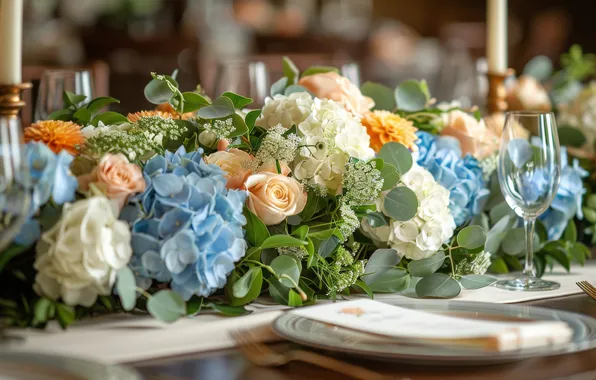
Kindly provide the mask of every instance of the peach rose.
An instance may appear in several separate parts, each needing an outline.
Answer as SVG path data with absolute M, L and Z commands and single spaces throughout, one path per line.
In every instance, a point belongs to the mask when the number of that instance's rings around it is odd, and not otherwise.
M 245 186 L 245 181 L 253 172 L 248 168 L 253 160 L 253 157 L 247 153 L 239 149 L 234 148 L 227 151 L 217 151 L 205 157 L 205 162 L 209 164 L 213 164 L 217 165 L 227 173 L 226 177 L 227 181 L 226 187 L 229 189 L 243 189 Z
M 551 111 L 551 104 L 549 96 L 544 86 L 533 77 L 522 75 L 507 91 L 507 96 L 508 110 L 513 111 L 517 110 L 544 111 Z
M 341 104 L 350 112 L 358 116 L 362 116 L 372 108 L 375 104 L 373 100 L 369 97 L 362 95 L 361 91 L 348 79 L 334 72 L 323 73 L 315 74 L 304 77 L 299 80 L 298 84 L 304 87 L 317 97 L 333 100 Z
M 502 136 L 504 128 L 505 120 L 505 113 L 499 112 L 491 115 L 485 116 L 484 120 L 489 130 L 500 140 Z M 530 132 L 526 129 L 519 123 L 515 121 L 514 128 L 514 136 L 520 138 L 525 139 L 529 139 Z
M 281 174 L 285 176 L 287 176 L 291 173 L 291 169 L 289 167 L 285 162 L 286 161 L 281 161 L 280 163 L 281 173 L 278 173 L 276 164 L 273 162 L 265 163 L 260 166 L 258 170 L 258 172 L 268 172 L 276 174 Z
M 281 223 L 286 217 L 298 214 L 304 209 L 307 199 L 307 194 L 305 193 L 301 184 L 293 178 L 278 174 L 267 172 L 263 172 L 249 176 L 246 182 L 246 187 L 248 192 L 247 207 L 254 213 L 267 225 L 275 225 Z
M 138 165 L 130 163 L 124 154 L 106 154 L 99 162 L 97 166 L 88 174 L 82 175 L 77 178 L 79 185 L 79 189 L 83 191 L 89 191 L 90 184 L 93 184 L 103 192 L 108 198 L 116 201 L 120 209 L 122 209 L 129 195 L 145 191 L 146 184 L 141 169 Z
M 444 123 L 444 128 L 441 132 L 441 135 L 454 137 L 459 141 L 463 155 L 470 154 L 479 159 L 487 157 L 498 149 L 499 145 L 498 137 L 488 128 L 483 120 L 478 121 L 471 115 L 459 110 L 454 110 L 441 115 Z

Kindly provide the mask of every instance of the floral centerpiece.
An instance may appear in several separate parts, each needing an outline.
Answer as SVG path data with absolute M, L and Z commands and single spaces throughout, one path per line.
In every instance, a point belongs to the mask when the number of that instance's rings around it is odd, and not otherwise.
M 488 286 L 496 280 L 485 272 L 517 267 L 524 247 L 519 222 L 503 201 L 494 176 L 500 129 L 487 125 L 476 110 L 464 110 L 456 104 L 434 105 L 424 81 L 407 80 L 394 90 L 368 81 L 360 89 L 329 67 L 312 67 L 301 73 L 288 58 L 284 59 L 284 77 L 273 84 L 263 109 L 251 109 L 252 100 L 229 91 L 212 100 L 199 91 L 181 91 L 174 75 L 153 74 L 143 93 L 157 109 L 125 115 L 100 110 L 118 100 L 108 97 L 89 100 L 66 92 L 67 107 L 24 129 L 33 181 L 33 201 L 29 217 L 13 244 L 0 255 L 0 312 L 4 321 L 14 325 L 42 327 L 55 318 L 63 327 L 84 316 L 117 311 L 143 310 L 168 323 L 209 308 L 231 316 L 247 313 L 245 306 L 260 297 L 270 297 L 280 304 L 296 307 L 358 293 L 400 292 L 410 288 L 420 297 L 454 298 L 463 290 Z M 581 211 L 583 170 L 569 160 L 559 194 L 537 231 L 541 249 L 536 258 L 545 265 L 556 261 L 568 268 L 570 257 L 582 264 L 589 250 L 576 240 L 573 217 Z

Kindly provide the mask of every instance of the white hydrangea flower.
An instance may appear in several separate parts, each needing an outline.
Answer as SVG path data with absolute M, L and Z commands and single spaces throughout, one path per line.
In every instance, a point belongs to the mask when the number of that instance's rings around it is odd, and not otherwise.
M 311 110 L 314 101 L 309 93 L 305 92 L 298 92 L 285 96 L 280 94 L 276 95 L 272 98 L 268 97 L 265 101 L 265 105 L 262 110 L 261 117 L 257 120 L 256 125 L 266 129 L 272 128 L 280 124 L 287 129 L 291 128 L 293 125 L 297 125 L 303 121 L 311 114 Z
M 324 187 L 333 193 L 337 193 L 340 189 L 345 166 L 351 156 L 365 161 L 374 157 L 374 152 L 370 147 L 370 138 L 360 120 L 334 101 L 326 99 L 314 99 L 311 114 L 298 124 L 298 132 L 302 136 L 303 146 L 297 159 L 295 174 L 297 178 L 312 187 Z
M 375 243 L 381 242 L 385 243 L 377 245 L 389 246 L 397 251 L 399 255 L 414 260 L 420 260 L 431 256 L 436 253 L 447 240 L 452 237 L 456 226 L 454 220 L 449 211 L 449 191 L 436 182 L 430 173 L 415 163 L 410 170 L 401 178 L 402 184 L 413 190 L 418 199 L 418 208 L 416 216 L 410 220 L 406 222 L 391 220 L 389 226 L 372 228 L 363 220 L 362 229 Z M 377 203 L 377 210 L 382 210 L 382 202 L 380 199 Z

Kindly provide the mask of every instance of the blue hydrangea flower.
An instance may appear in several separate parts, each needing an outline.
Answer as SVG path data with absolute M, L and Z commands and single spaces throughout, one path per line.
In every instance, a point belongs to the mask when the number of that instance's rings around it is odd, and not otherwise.
M 489 192 L 483 179 L 483 174 L 477 160 L 469 154 L 462 158 L 459 143 L 455 138 L 436 136 L 426 132 L 417 132 L 418 139 L 417 144 L 418 148 L 417 163 L 428 170 L 433 176 L 437 182 L 450 191 L 450 211 L 458 227 L 482 211 L 485 203 L 489 196 Z
M 571 219 L 576 216 L 581 220 L 583 216 L 581 205 L 583 196 L 586 191 L 584 187 L 582 178 L 588 177 L 589 173 L 579 166 L 579 161 L 575 158 L 572 165 L 568 165 L 567 152 L 566 147 L 561 147 L 561 159 L 562 167 L 560 184 L 555 197 L 549 209 L 538 218 L 544 223 L 547 230 L 549 240 L 558 240 L 562 235 L 566 226 Z
M 31 204 L 28 215 L 28 220 L 15 240 L 16 244 L 31 245 L 40 238 L 41 229 L 38 222 L 32 219 L 41 207 L 49 201 L 51 197 L 55 204 L 59 205 L 76 200 L 75 196 L 78 185 L 77 179 L 69 173 L 69 169 L 74 157 L 63 150 L 59 154 L 55 154 L 51 149 L 41 142 L 31 142 L 26 145 L 26 156 L 30 170 L 29 176 L 32 189 L 32 193 Z
M 145 164 L 144 173 L 147 184 L 146 191 L 138 197 L 137 208 L 142 217 L 133 223 L 132 242 L 134 254 L 130 266 L 143 284 L 154 279 L 160 282 L 171 282 L 171 288 L 188 300 L 192 295 L 209 296 L 226 284 L 227 277 L 234 267 L 234 263 L 243 257 L 247 248 L 242 227 L 247 223 L 242 210 L 247 195 L 245 191 L 227 190 L 225 174 L 217 165 L 206 164 L 202 158 L 203 150 L 187 153 L 182 146 L 176 153 L 166 152 L 165 156 L 156 156 Z

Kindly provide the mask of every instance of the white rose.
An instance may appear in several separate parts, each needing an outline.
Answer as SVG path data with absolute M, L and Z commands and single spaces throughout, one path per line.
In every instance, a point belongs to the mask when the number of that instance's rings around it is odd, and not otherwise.
M 34 290 L 39 294 L 54 300 L 62 298 L 63 302 L 72 306 L 79 305 L 90 307 L 95 303 L 98 295 L 111 295 L 117 271 L 128 264 L 132 254 L 130 229 L 126 223 L 117 219 L 115 205 L 104 197 L 92 197 L 69 204 L 65 204 L 61 220 L 51 229 L 43 234 L 37 248 L 37 256 L 34 266 L 38 273 L 35 279 Z
M 299 124 L 307 118 L 311 113 L 311 108 L 313 104 L 313 100 L 310 94 L 306 92 L 297 92 L 286 96 L 279 94 L 265 100 L 265 105 L 262 110 L 261 117 L 257 120 L 256 125 L 266 129 L 272 128 L 280 124 L 287 129 Z

